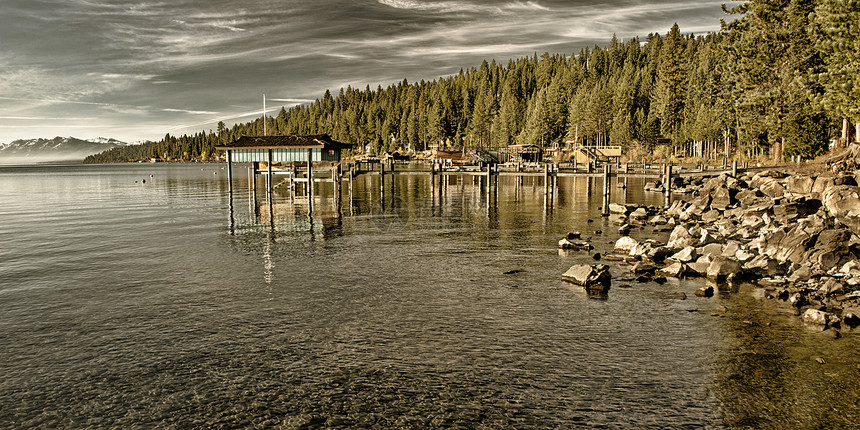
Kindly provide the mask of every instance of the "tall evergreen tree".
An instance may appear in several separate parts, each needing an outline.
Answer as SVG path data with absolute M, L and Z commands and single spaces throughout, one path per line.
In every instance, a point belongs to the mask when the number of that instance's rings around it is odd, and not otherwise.
M 860 138 L 860 35 L 860 1 L 852 0 L 820 0 L 814 11 L 814 25 L 812 29 L 816 47 L 822 56 L 826 69 L 816 75 L 817 81 L 824 89 L 823 95 L 819 98 L 825 108 L 839 116 L 855 123 L 858 141 Z
M 680 129 L 684 118 L 686 69 L 685 48 L 685 42 L 680 32 L 679 25 L 675 23 L 665 37 L 660 54 L 656 83 L 653 94 L 653 112 L 660 122 L 660 130 L 663 135 L 671 138 L 673 143 L 679 143 L 681 139 Z

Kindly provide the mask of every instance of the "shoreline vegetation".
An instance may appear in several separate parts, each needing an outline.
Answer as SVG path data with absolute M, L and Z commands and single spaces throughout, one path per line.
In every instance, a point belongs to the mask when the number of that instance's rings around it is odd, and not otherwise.
M 787 159 L 810 159 L 845 147 L 853 137 L 860 142 L 860 74 L 860 47 L 855 36 L 860 30 L 860 4 L 842 1 L 756 0 L 725 9 L 732 21 L 722 23 L 720 31 L 699 35 L 684 35 L 676 24 L 665 35 L 655 34 L 624 41 L 614 37 L 606 45 L 585 48 L 572 55 L 548 53 L 510 60 L 504 65 L 491 61 L 433 81 L 399 82 L 384 88 L 341 88 L 335 95 L 328 91 L 313 103 L 280 110 L 276 116 L 229 126 L 220 121 L 216 129 L 183 136 L 166 135 L 161 141 L 110 150 L 85 158 L 85 163 L 144 161 L 214 161 L 224 157 L 213 148 L 244 136 L 262 135 L 264 129 L 279 135 L 329 134 L 334 140 L 354 144 L 353 154 L 418 153 L 437 147 L 469 153 L 516 144 L 533 144 L 548 150 L 567 143 L 621 145 L 630 161 L 652 161 L 669 157 L 685 145 L 723 149 L 709 155 L 743 161 L 780 164 Z M 552 162 L 566 161 L 561 151 Z

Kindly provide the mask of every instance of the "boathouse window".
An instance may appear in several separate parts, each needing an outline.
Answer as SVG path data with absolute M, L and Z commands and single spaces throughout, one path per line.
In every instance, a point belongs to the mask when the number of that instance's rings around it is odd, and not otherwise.
M 328 150 L 328 155 L 333 156 L 335 155 L 335 151 L 333 150 Z

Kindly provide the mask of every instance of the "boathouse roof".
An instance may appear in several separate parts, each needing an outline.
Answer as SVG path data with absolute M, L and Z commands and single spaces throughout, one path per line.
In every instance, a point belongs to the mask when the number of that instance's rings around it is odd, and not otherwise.
M 222 146 L 216 146 L 216 150 L 259 149 L 295 148 L 298 149 L 304 148 L 339 149 L 346 149 L 351 147 L 351 145 L 333 140 L 326 134 L 318 135 L 293 135 L 271 136 L 243 136 L 237 140 Z

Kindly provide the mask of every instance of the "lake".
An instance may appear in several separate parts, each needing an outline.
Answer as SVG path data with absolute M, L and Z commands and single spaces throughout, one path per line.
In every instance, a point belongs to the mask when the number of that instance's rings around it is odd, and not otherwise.
M 312 220 L 307 217 L 307 202 L 280 186 L 269 204 L 260 178 L 257 199 L 250 195 L 246 166 L 235 166 L 232 197 L 223 164 L 128 164 L 124 165 L 0 166 L 0 428 L 208 427 L 357 428 L 856 428 L 860 418 L 860 342 L 855 332 L 835 341 L 801 325 L 787 304 L 764 299 L 761 289 L 746 285 L 723 289 L 713 299 L 693 296 L 702 280 L 670 280 L 665 284 L 635 282 L 627 269 L 612 262 L 613 285 L 607 296 L 595 297 L 560 279 L 572 264 L 595 263 L 589 252 L 557 250 L 556 242 L 569 231 L 580 231 L 604 255 L 617 238 L 616 227 L 600 216 L 602 180 L 561 176 L 554 192 L 546 195 L 542 177 L 500 177 L 497 191 L 488 193 L 481 179 L 454 175 L 431 187 L 429 174 L 387 176 L 382 195 L 379 175 L 361 175 L 335 199 L 332 183 L 318 185 Z M 626 191 L 613 186 L 612 201 L 662 205 L 662 195 L 642 192 L 642 179 L 630 178 Z M 668 236 L 648 227 L 632 231 L 636 238 Z

